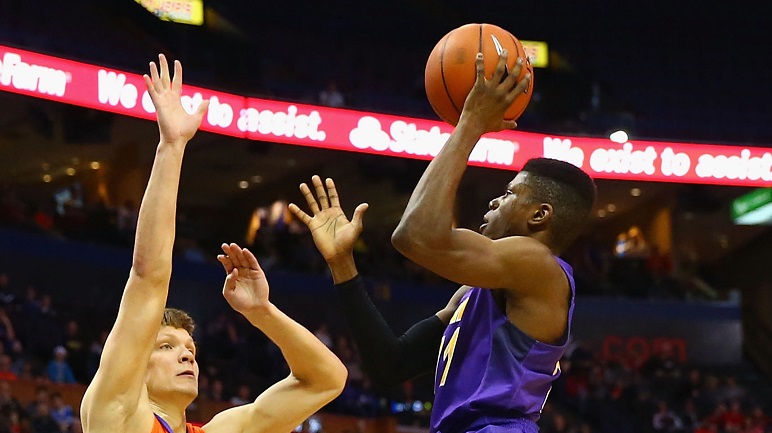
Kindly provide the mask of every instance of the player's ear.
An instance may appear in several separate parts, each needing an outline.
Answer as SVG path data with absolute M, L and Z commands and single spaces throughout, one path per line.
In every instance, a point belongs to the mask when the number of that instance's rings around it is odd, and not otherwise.
M 534 208 L 528 222 L 531 227 L 536 231 L 540 231 L 546 228 L 546 224 L 550 221 L 554 213 L 554 209 L 551 204 L 547 203 L 542 203 L 538 205 L 538 207 Z

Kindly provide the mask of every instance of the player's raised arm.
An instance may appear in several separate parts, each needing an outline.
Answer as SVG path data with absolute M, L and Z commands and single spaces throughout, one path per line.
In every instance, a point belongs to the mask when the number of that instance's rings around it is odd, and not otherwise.
M 274 433 L 289 432 L 340 394 L 345 386 L 347 370 L 340 360 L 308 330 L 287 316 L 269 301 L 269 286 L 264 273 L 255 257 L 250 251 L 235 244 L 222 244 L 223 255 L 217 256 L 227 274 L 222 294 L 234 310 L 238 311 L 254 326 L 260 330 L 279 347 L 291 371 L 289 376 L 264 391 L 253 403 L 227 410 L 215 416 L 203 429 L 208 433 Z
M 372 302 L 358 273 L 353 255 L 354 245 L 363 228 L 362 220 L 368 204 L 361 204 L 355 209 L 351 222 L 347 218 L 340 205 L 339 194 L 333 180 L 328 178 L 323 185 L 319 176 L 313 176 L 311 184 L 312 190 L 305 182 L 299 187 L 306 200 L 311 216 L 294 204 L 290 204 L 290 210 L 310 229 L 316 246 L 329 265 L 342 310 L 362 359 L 363 368 L 378 389 L 386 390 L 405 381 L 434 371 L 438 349 L 443 331 L 458 303 L 459 296 L 454 297 L 448 305 L 436 315 L 417 323 L 401 336 L 395 334 Z
M 483 134 L 515 126 L 513 122 L 504 120 L 504 113 L 514 100 L 528 86 L 529 76 L 517 83 L 522 63 L 518 62 L 514 70 L 505 77 L 507 56 L 506 50 L 501 56 L 496 71 L 490 80 L 485 78 L 482 54 L 477 57 L 477 80 L 465 103 L 458 125 L 443 148 L 428 166 L 413 192 L 399 224 L 392 237 L 392 242 L 397 250 L 411 260 L 437 274 L 460 284 L 492 288 L 513 288 L 512 275 L 527 283 L 533 275 L 549 266 L 557 276 L 561 270 L 553 263 L 550 250 L 539 242 L 518 238 L 495 241 L 474 232 L 454 227 L 454 207 L 458 187 L 473 148 Z
M 188 114 L 181 105 L 182 67 L 177 60 L 174 64 L 174 78 L 170 76 L 168 63 L 164 55 L 159 55 L 159 69 L 154 62 L 150 62 L 150 75 L 145 75 L 144 80 L 157 112 L 160 138 L 147 187 L 140 206 L 131 271 L 123 295 L 116 321 L 105 344 L 98 370 L 84 397 L 81 408 L 84 430 L 89 433 L 110 432 L 146 432 L 150 431 L 153 419 L 144 382 L 149 358 L 158 334 L 167 297 L 171 273 L 172 253 L 175 231 L 175 217 L 178 187 L 183 155 L 187 142 L 193 137 L 199 126 L 209 102 L 204 101 L 194 114 Z

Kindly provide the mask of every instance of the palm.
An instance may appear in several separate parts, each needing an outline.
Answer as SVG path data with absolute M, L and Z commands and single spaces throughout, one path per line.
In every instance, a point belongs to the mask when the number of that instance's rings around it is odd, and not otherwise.
M 290 204 L 290 209 L 310 230 L 317 248 L 328 262 L 350 255 L 353 251 L 354 245 L 362 229 L 362 217 L 367 208 L 367 204 L 360 204 L 356 209 L 351 221 L 347 219 L 340 205 L 337 191 L 333 179 L 327 179 L 325 187 L 318 176 L 312 176 L 312 183 L 316 192 L 316 197 L 304 182 L 300 187 L 301 192 L 305 197 L 313 216 L 307 214 L 294 204 Z
M 223 295 L 234 310 L 239 311 L 245 311 L 257 308 L 268 303 L 269 286 L 265 276 L 262 270 L 251 270 L 247 268 L 238 268 L 239 276 L 235 278 L 234 285 L 231 290 L 224 289 Z
M 157 96 L 158 101 L 156 107 L 158 114 L 158 121 L 161 138 L 164 142 L 174 142 L 180 140 L 188 141 L 193 137 L 201 122 L 201 118 L 187 113 L 184 109 L 180 101 L 181 95 L 177 92 L 170 90 Z
M 361 231 L 348 220 L 340 207 L 332 207 L 321 211 L 312 218 L 308 224 L 308 227 L 311 232 L 317 248 L 326 260 L 329 260 L 352 251 L 355 243 Z

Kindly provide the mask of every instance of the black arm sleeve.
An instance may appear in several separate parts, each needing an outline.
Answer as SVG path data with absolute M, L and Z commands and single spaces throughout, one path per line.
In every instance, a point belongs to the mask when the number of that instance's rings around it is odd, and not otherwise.
M 361 277 L 357 276 L 353 279 L 335 286 L 347 321 L 360 354 L 363 366 L 376 388 L 384 390 L 408 380 L 434 371 L 441 339 L 446 326 L 437 316 L 432 316 L 414 325 L 400 337 L 396 336 L 375 306 L 366 291 Z

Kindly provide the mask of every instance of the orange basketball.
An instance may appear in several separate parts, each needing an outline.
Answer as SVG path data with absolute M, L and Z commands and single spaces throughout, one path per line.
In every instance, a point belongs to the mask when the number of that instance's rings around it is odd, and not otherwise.
M 522 80 L 527 73 L 531 73 L 531 80 L 526 92 L 518 96 L 503 117 L 508 120 L 514 120 L 521 116 L 530 101 L 533 88 L 533 68 L 520 41 L 507 31 L 493 24 L 467 24 L 453 30 L 447 34 L 436 44 L 427 61 L 425 72 L 425 87 L 428 99 L 432 107 L 441 119 L 454 126 L 457 124 L 465 101 L 476 80 L 476 70 L 475 63 L 477 52 L 483 52 L 486 78 L 491 79 L 499 60 L 499 55 L 504 48 L 508 51 L 507 70 L 512 71 L 516 64 L 518 58 L 524 58 L 524 63 L 517 81 Z

